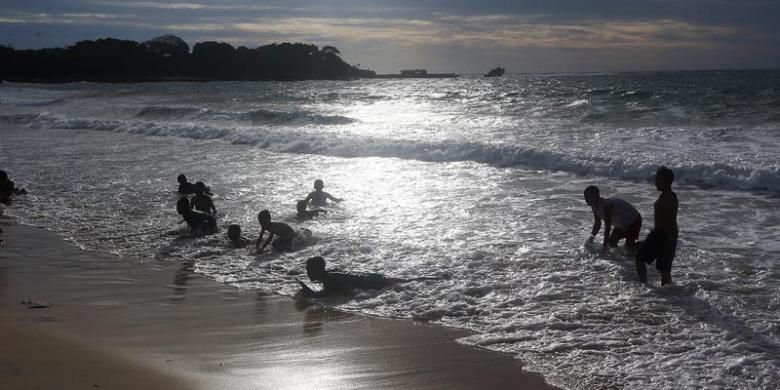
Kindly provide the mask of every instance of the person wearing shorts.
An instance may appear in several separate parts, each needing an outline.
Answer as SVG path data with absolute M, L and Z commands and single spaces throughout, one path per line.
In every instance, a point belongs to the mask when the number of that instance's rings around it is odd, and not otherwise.
M 642 225 L 642 219 L 641 215 L 634 206 L 622 199 L 618 198 L 601 198 L 599 188 L 595 186 L 588 186 L 584 192 L 584 197 L 587 204 L 591 207 L 594 217 L 594 223 L 590 236 L 594 237 L 598 234 L 603 219 L 605 226 L 604 230 L 603 249 L 606 250 L 610 247 L 616 247 L 621 238 L 626 240 L 625 246 L 630 250 L 634 250 L 637 246 L 636 242 Z

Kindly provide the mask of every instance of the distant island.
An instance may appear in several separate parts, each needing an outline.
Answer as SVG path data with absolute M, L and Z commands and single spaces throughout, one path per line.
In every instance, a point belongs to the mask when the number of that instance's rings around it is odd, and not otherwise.
M 284 81 L 307 80 L 340 80 L 376 76 L 375 72 L 350 65 L 341 59 L 339 50 L 332 46 L 325 46 L 320 49 L 316 45 L 300 43 L 276 43 L 251 49 L 243 46 L 236 48 L 227 43 L 210 41 L 196 43 L 190 52 L 189 45 L 177 36 L 165 35 L 140 43 L 133 41 L 110 38 L 80 41 L 65 48 L 52 48 L 36 50 L 18 50 L 5 46 L 0 46 L 0 80 L 24 82 L 67 82 L 80 81 L 113 82 L 240 80 L 253 81 L 271 80 Z
M 454 78 L 459 76 L 454 73 L 428 73 L 426 69 L 405 69 L 407 70 L 402 70 L 397 74 L 378 74 L 362 76 L 365 78 L 388 78 L 392 79 L 419 78 Z

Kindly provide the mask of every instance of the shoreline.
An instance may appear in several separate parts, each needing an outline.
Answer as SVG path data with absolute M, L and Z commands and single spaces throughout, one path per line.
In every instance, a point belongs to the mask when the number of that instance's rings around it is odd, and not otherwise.
M 539 374 L 523 371 L 523 363 L 509 355 L 458 344 L 455 340 L 471 332 L 408 320 L 374 318 L 314 305 L 307 306 L 285 297 L 235 289 L 194 273 L 191 265 L 147 260 L 141 262 L 121 259 L 111 255 L 80 250 L 49 231 L 17 223 L 8 217 L 0 217 L 6 247 L 0 248 L 0 325 L 4 345 L 10 345 L 6 366 L 37 367 L 37 370 L 0 370 L 0 383 L 21 383 L 33 388 L 83 388 L 74 381 L 79 378 L 96 383 L 117 380 L 131 387 L 156 388 L 151 385 L 125 382 L 122 376 L 147 378 L 160 388 L 314 388 L 377 389 L 433 388 L 552 389 Z M 51 306 L 32 309 L 19 302 L 31 300 Z M 49 355 L 47 345 L 63 346 L 61 355 Z M 96 369 L 89 361 L 104 361 L 108 368 Z M 85 372 L 76 379 L 73 372 Z M 41 341 L 36 343 L 23 342 L 31 339 Z M 19 333 L 26 337 L 10 337 Z

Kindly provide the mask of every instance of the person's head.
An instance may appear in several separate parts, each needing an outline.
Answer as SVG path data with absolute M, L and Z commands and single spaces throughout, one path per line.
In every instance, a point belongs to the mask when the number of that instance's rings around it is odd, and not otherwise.
M 312 281 L 316 281 L 321 280 L 325 273 L 325 266 L 326 262 L 323 258 L 319 256 L 315 256 L 307 259 L 306 264 L 306 269 L 307 275 Z
M 600 196 L 600 192 L 598 187 L 592 185 L 587 187 L 584 191 L 584 197 L 586 202 L 589 206 L 593 206 L 597 203 Z
M 205 184 L 201 181 L 199 181 L 195 183 L 195 187 L 194 189 L 197 194 L 203 194 L 201 193 L 205 192 Z
M 178 200 L 178 201 L 176 205 L 176 209 L 179 214 L 183 215 L 186 211 L 190 210 L 190 206 L 189 208 L 190 203 L 187 197 L 183 197 Z
M 8 176 L 5 170 L 0 170 L 0 180 L 3 181 L 8 180 Z
M 304 214 L 307 208 L 307 201 L 305 200 L 299 200 L 298 202 L 297 200 L 296 206 L 298 214 Z
M 235 224 L 232 224 L 228 226 L 227 233 L 229 240 L 234 241 L 238 240 L 240 238 L 241 234 L 241 229 L 239 225 Z
M 177 181 L 178 183 L 182 184 L 187 182 L 187 179 L 185 175 L 184 174 L 180 174 L 179 176 L 178 174 Z
M 321 191 L 324 187 L 324 182 L 320 179 L 316 179 L 314 183 L 314 189 L 318 191 Z
M 263 210 L 258 213 L 257 217 L 258 223 L 259 221 L 260 225 L 265 225 L 271 222 L 271 216 L 269 211 L 267 210 Z
M 660 166 L 657 170 L 655 177 L 655 183 L 657 190 L 662 191 L 671 188 L 674 179 L 674 175 L 672 170 L 664 166 Z

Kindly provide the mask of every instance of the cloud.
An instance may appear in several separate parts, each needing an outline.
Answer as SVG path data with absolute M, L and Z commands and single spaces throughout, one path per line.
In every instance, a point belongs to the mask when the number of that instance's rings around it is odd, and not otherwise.
M 655 48 L 672 47 L 702 47 L 711 46 L 729 38 L 746 35 L 744 31 L 734 27 L 707 26 L 674 20 L 627 21 L 597 20 L 555 24 L 537 21 L 527 17 L 512 17 L 504 15 L 461 16 L 445 15 L 430 20 L 416 19 L 295 18 L 280 19 L 272 18 L 261 18 L 251 21 L 222 24 L 183 24 L 172 26 L 172 28 L 190 31 L 237 31 L 249 34 L 277 35 L 307 41 L 333 41 L 349 43 L 390 42 L 400 45 L 414 46 L 425 45 L 492 46 L 509 48 L 526 47 L 571 48 L 624 48 L 651 47 Z

